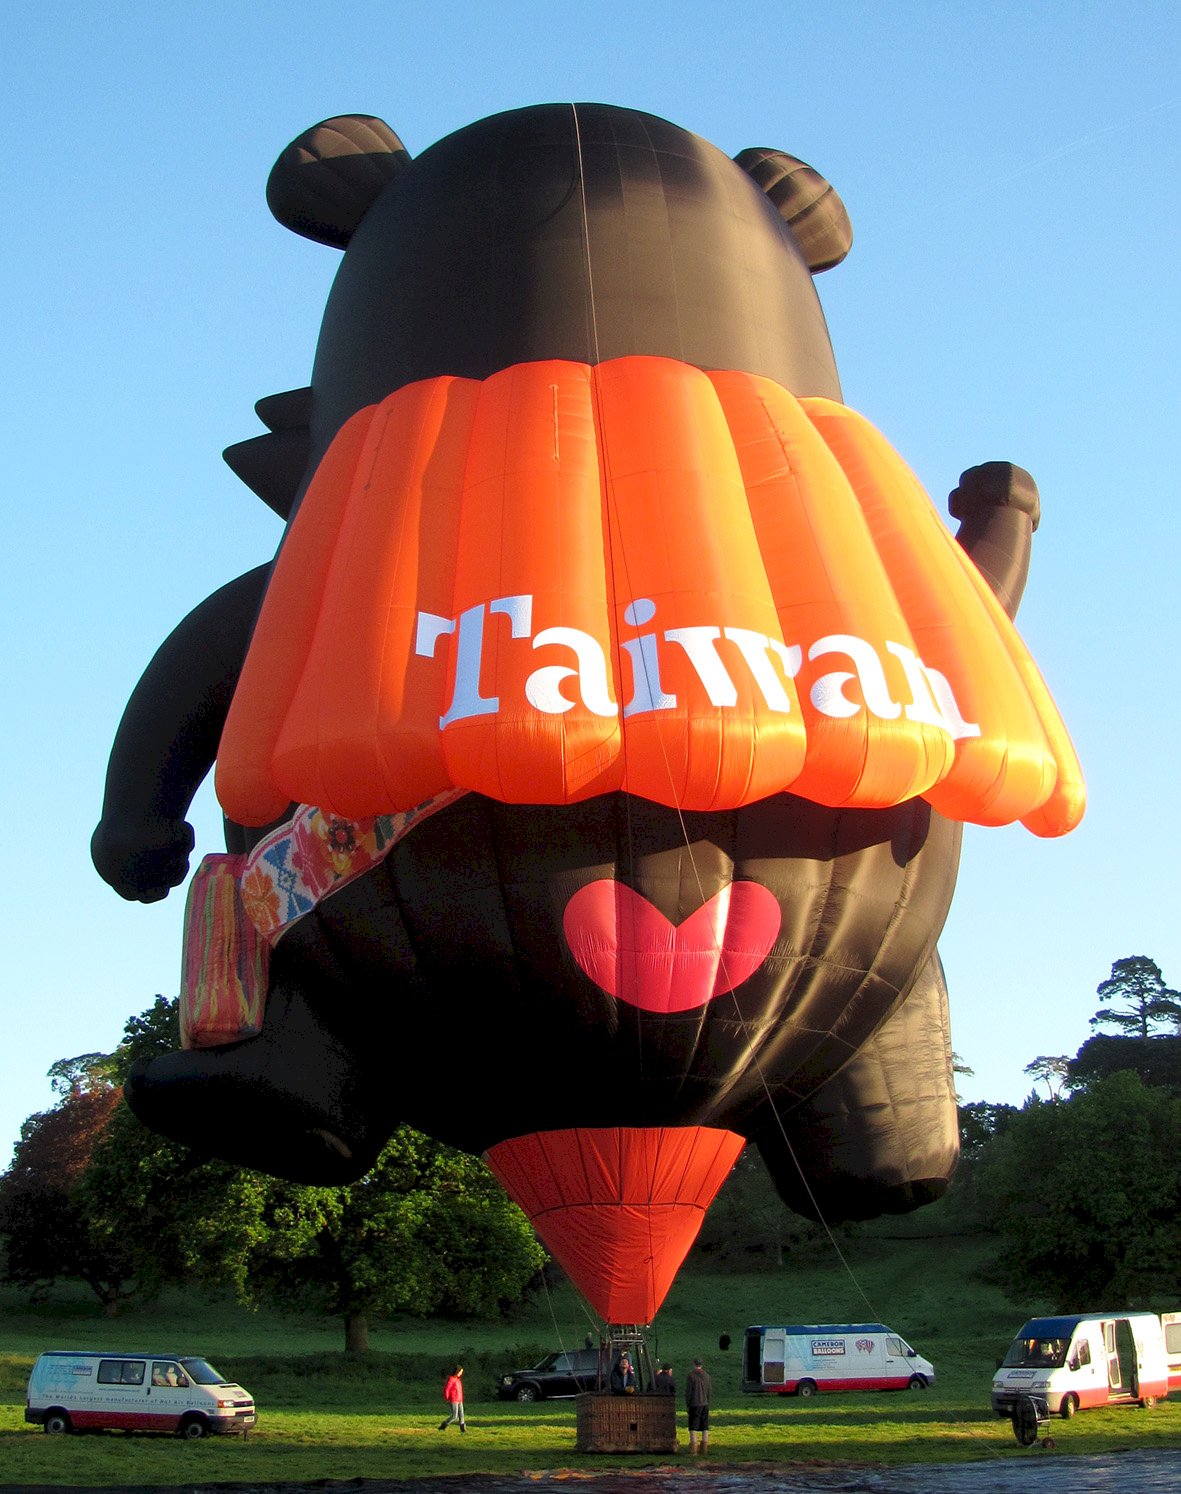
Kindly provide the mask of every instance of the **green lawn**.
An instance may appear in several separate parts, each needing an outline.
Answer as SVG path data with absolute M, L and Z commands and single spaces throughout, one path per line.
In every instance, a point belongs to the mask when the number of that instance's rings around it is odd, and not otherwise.
M 31 1307 L 11 1291 L 0 1292 L 0 1484 L 107 1485 L 416 1478 L 454 1473 L 634 1469 L 666 1463 L 669 1459 L 576 1453 L 575 1408 L 570 1400 L 523 1407 L 494 1399 L 496 1373 L 532 1363 L 548 1348 L 579 1345 L 591 1324 L 573 1293 L 564 1288 L 539 1297 L 509 1321 L 452 1323 L 406 1320 L 374 1324 L 371 1355 L 359 1363 L 344 1359 L 337 1322 L 256 1312 L 182 1293 L 108 1323 L 84 1295 L 64 1288 L 42 1307 Z M 993 1366 L 1024 1317 L 1054 1304 L 1011 1304 L 976 1274 L 992 1247 L 977 1239 L 860 1238 L 774 1273 L 723 1276 L 682 1271 L 652 1331 L 654 1355 L 672 1360 L 681 1380 L 694 1354 L 701 1354 L 714 1378 L 710 1460 L 721 1463 L 912 1462 L 1021 1458 L 1045 1454 L 1019 1447 L 1007 1423 L 991 1415 L 988 1396 Z M 47 1437 L 23 1422 L 25 1382 L 35 1353 L 52 1346 L 199 1352 L 253 1391 L 260 1425 L 249 1437 L 189 1443 L 144 1436 Z M 936 1365 L 937 1383 L 928 1392 L 823 1396 L 810 1401 L 745 1395 L 740 1391 L 742 1333 L 749 1322 L 875 1320 L 888 1322 Z M 1055 1456 L 1128 1447 L 1181 1449 L 1180 1399 L 1152 1408 L 1090 1412 L 1054 1425 Z M 465 1362 L 469 1434 L 440 1433 L 442 1372 L 454 1357 Z M 723 1330 L 732 1338 L 728 1352 L 717 1348 Z

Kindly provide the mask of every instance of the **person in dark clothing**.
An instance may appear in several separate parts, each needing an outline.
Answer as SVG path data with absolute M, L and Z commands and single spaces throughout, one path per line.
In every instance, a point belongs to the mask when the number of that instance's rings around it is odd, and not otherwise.
M 701 1358 L 696 1358 L 686 1379 L 685 1388 L 685 1402 L 688 1418 L 689 1452 L 696 1455 L 705 1453 L 708 1441 L 709 1408 L 712 1391 L 711 1378 L 703 1366 Z
M 654 1383 L 655 1390 L 662 1393 L 675 1394 L 675 1381 L 671 1364 L 664 1362 L 656 1375 Z
M 610 1380 L 611 1390 L 615 1393 L 634 1393 L 636 1388 L 636 1381 L 635 1372 L 628 1354 L 626 1350 L 620 1353 L 611 1371 Z

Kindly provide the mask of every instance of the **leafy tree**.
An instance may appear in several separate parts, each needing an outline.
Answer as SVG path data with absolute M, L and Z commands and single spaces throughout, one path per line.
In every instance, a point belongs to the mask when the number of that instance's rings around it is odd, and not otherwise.
M 1109 1301 L 1133 1302 L 1174 1295 L 1181 1264 L 1181 1239 L 1175 1223 L 1181 1198 L 1181 1102 L 1168 1093 L 1146 1087 L 1133 1073 L 1119 1072 L 1056 1104 L 1032 1098 L 991 1145 L 978 1181 L 988 1218 L 1005 1243 L 998 1268 L 1004 1285 L 1013 1297 L 1049 1296 L 1060 1310 L 1084 1310 Z
M 54 1093 L 63 1097 L 75 1092 L 89 1091 L 111 1087 L 115 1081 L 112 1055 L 95 1052 L 56 1061 L 47 1072 Z
M 120 1241 L 132 1260 L 139 1294 L 150 1301 L 163 1288 L 189 1278 L 248 1297 L 249 1254 L 266 1240 L 265 1208 L 273 1181 L 222 1162 L 200 1158 L 184 1147 L 145 1128 L 121 1100 L 96 1148 L 77 1195 L 87 1212 L 90 1233 L 113 1249 Z
M 960 1165 L 962 1169 L 972 1168 L 982 1160 L 993 1140 L 1004 1132 L 1012 1117 L 1018 1114 L 1017 1107 L 983 1101 L 960 1104 L 958 1111 L 960 1142 Z
M 5 1280 L 28 1289 L 37 1301 L 58 1278 L 77 1278 L 86 1282 L 112 1317 L 133 1287 L 135 1272 L 131 1255 L 121 1242 L 92 1229 L 84 1182 L 93 1155 L 107 1131 L 121 1097 L 111 1085 L 98 1083 L 86 1089 L 72 1079 L 58 1106 L 31 1117 L 23 1124 L 11 1167 L 0 1181 L 0 1228 L 7 1240 Z
M 1115 961 L 1109 978 L 1098 985 L 1097 993 L 1101 1001 L 1121 1004 L 1097 1011 L 1090 1021 L 1091 1027 L 1114 1026 L 1125 1034 L 1148 1040 L 1154 1026 L 1168 1021 L 1176 1029 L 1181 1026 L 1181 993 L 1165 986 L 1161 971 L 1154 961 L 1144 956 L 1134 956 Z
M 267 1232 L 248 1258 L 249 1292 L 289 1308 L 313 1307 L 342 1317 L 347 1352 L 365 1352 L 371 1315 L 401 1313 L 463 1317 L 503 1310 L 519 1299 L 546 1259 L 524 1215 L 507 1197 L 482 1161 L 446 1147 L 403 1125 L 391 1138 L 372 1172 L 350 1187 L 318 1188 L 273 1184 L 264 1212 Z
M 1181 1037 L 1173 1035 L 1123 1036 L 1097 1033 L 1084 1042 L 1070 1063 L 1070 1084 L 1076 1088 L 1085 1088 L 1104 1078 L 1121 1071 L 1134 1072 L 1146 1086 L 1168 1089 L 1181 1096 Z
M 1024 1073 L 1046 1084 L 1049 1099 L 1054 1102 L 1061 1096 L 1063 1089 L 1070 1085 L 1071 1061 L 1067 1055 L 1052 1056 L 1041 1055 L 1024 1067 Z

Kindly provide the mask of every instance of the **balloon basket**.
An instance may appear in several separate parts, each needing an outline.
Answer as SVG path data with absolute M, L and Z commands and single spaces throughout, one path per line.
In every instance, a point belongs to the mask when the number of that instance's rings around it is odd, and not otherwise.
M 676 1397 L 668 1394 L 647 1392 L 627 1394 L 593 1391 L 576 1396 L 576 1451 L 590 1453 L 672 1453 L 676 1451 Z

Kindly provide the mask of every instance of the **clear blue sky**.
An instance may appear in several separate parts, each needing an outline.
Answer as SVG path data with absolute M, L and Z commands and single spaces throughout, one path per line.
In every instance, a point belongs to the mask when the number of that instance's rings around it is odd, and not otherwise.
M 52 1103 L 46 1071 L 57 1058 L 115 1046 L 127 1017 L 178 986 L 183 890 L 153 908 L 124 903 L 97 878 L 88 858 L 110 743 L 128 695 L 159 641 L 210 590 L 272 555 L 280 524 L 220 462 L 223 446 L 262 432 L 252 409 L 258 397 L 306 383 L 336 253 L 284 232 L 265 210 L 264 180 L 282 146 L 316 120 L 346 111 L 382 115 L 415 154 L 457 127 L 502 109 L 553 100 L 613 102 L 666 116 L 733 154 L 750 145 L 778 146 L 816 165 L 842 193 L 856 232 L 848 261 L 818 281 L 848 401 L 878 425 L 914 467 L 941 509 L 964 467 L 997 457 L 1024 464 L 1040 483 L 1044 516 L 1019 625 L 1059 702 L 1087 774 L 1091 805 L 1082 827 L 1062 841 L 1040 841 L 1021 828 L 968 831 L 957 896 L 942 944 L 965 1097 L 1020 1103 L 1032 1087 L 1022 1068 L 1037 1055 L 1075 1052 L 1114 959 L 1146 953 L 1181 986 L 1178 758 L 1178 358 L 1181 345 L 1181 11 L 1172 3 L 849 3 L 481 3 L 272 0 L 181 5 L 66 1 L 8 11 L 1 73 L 8 141 L 3 151 L 3 445 L 10 458 L 4 498 L 2 767 L 10 840 L 3 872 L 0 1168 L 26 1116 Z M 220 821 L 208 786 L 195 810 L 199 853 L 220 849 Z

